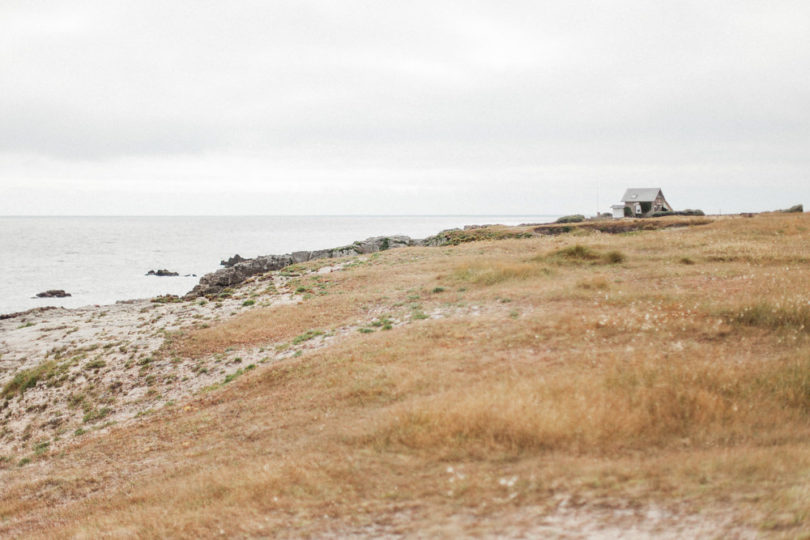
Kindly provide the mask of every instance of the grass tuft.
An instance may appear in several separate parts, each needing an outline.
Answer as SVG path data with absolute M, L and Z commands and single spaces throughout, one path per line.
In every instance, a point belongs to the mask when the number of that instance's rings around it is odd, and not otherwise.
M 726 316 L 733 322 L 747 326 L 766 328 L 775 330 L 783 328 L 810 331 L 810 305 L 794 303 L 784 304 L 761 301 L 730 312 L 726 312 Z

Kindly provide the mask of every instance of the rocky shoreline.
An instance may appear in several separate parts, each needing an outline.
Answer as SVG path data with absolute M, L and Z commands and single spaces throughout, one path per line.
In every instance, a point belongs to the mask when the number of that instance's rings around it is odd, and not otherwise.
M 299 251 L 287 254 L 262 256 L 251 259 L 245 259 L 237 255 L 221 263 L 226 267 L 216 271 L 202 276 L 198 285 L 184 297 L 188 300 L 203 296 L 217 295 L 224 289 L 241 283 L 252 276 L 281 269 L 291 265 L 321 259 L 336 258 L 367 254 L 403 247 L 426 245 L 424 240 L 414 240 L 407 236 L 396 235 L 373 237 L 345 246 L 335 248 L 312 251 Z
M 377 252 L 412 246 L 436 246 L 459 242 L 459 235 L 480 234 L 475 228 L 448 230 L 421 241 L 398 235 L 375 237 L 337 248 L 249 258 L 231 257 L 232 265 L 203 276 L 197 286 L 184 297 L 166 295 L 148 299 L 121 300 L 111 305 L 67 309 L 47 306 L 0 316 L 0 456 L 23 455 L 33 446 L 47 444 L 51 450 L 87 432 L 104 432 L 108 426 L 129 421 L 182 400 L 249 367 L 299 354 L 303 349 L 316 348 L 347 335 L 369 321 L 360 321 L 322 336 L 270 350 L 247 348 L 199 358 L 174 358 L 163 349 L 166 340 L 179 333 L 216 324 L 254 307 L 262 308 L 299 303 L 308 295 L 290 284 L 307 275 L 323 276 L 365 261 Z M 331 258 L 344 258 L 307 268 L 287 268 L 292 265 Z
M 490 225 L 468 225 L 461 228 L 447 229 L 425 239 L 416 239 L 403 235 L 377 236 L 335 248 L 310 251 L 300 251 L 279 255 L 269 255 L 246 259 L 237 254 L 220 263 L 224 268 L 202 276 L 198 285 L 185 295 L 185 299 L 189 300 L 200 297 L 215 296 L 225 289 L 242 283 L 252 276 L 278 270 L 294 264 L 298 264 L 314 260 L 366 255 L 386 250 L 416 246 L 433 247 L 456 244 L 478 238 L 473 231 L 481 231 L 494 226 Z
M 414 246 L 438 246 L 456 243 L 453 239 L 456 233 L 489 227 L 485 225 L 467 225 L 463 229 L 457 228 L 444 230 L 433 236 L 423 239 L 414 239 L 404 235 L 376 236 L 335 248 L 307 251 L 300 251 L 279 255 L 266 255 L 253 258 L 244 258 L 237 254 L 226 260 L 221 260 L 220 264 L 223 268 L 203 275 L 197 285 L 181 298 L 191 300 L 200 297 L 214 297 L 227 288 L 241 284 L 250 277 L 272 271 L 280 270 L 288 266 L 314 260 L 336 258 L 369 254 L 390 249 Z M 21 311 L 0 314 L 0 320 L 17 318 L 35 314 L 43 310 L 56 309 L 56 306 L 44 306 Z M 70 293 L 56 289 L 37 293 L 36 298 L 58 298 L 71 297 Z M 146 276 L 165 277 L 177 277 L 180 273 L 164 269 L 147 271 Z M 119 299 L 116 304 L 138 302 L 139 298 Z M 197 277 L 194 273 L 185 277 Z

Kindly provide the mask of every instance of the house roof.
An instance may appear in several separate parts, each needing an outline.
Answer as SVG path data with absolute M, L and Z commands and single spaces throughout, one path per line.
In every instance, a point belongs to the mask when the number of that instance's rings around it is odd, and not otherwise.
M 654 202 L 659 193 L 663 196 L 660 188 L 632 188 L 627 190 L 622 198 L 622 202 Z

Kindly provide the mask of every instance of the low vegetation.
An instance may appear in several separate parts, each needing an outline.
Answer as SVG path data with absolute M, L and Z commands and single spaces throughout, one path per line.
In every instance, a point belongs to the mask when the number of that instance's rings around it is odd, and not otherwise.
M 798 213 L 771 213 L 748 218 L 656 218 L 654 229 L 607 235 L 588 228 L 552 236 L 513 237 L 461 242 L 454 247 L 391 249 L 324 276 L 329 292 L 290 306 L 254 307 L 175 336 L 152 362 L 216 358 L 217 383 L 186 402 L 154 410 L 132 423 L 103 427 L 114 413 L 102 401 L 73 396 L 89 421 L 63 450 L 32 440 L 26 453 L 0 462 L 0 536 L 83 537 L 126 535 L 145 537 L 379 536 L 409 534 L 464 536 L 504 534 L 540 536 L 533 516 L 551 516 L 569 530 L 601 531 L 599 525 L 643 527 L 649 509 L 672 516 L 658 533 L 689 537 L 682 518 L 695 516 L 712 536 L 802 537 L 810 526 L 810 265 L 810 220 Z M 18 396 L 55 368 L 46 364 L 3 389 L 3 396 Z M 237 361 L 255 350 L 278 351 L 279 360 L 236 368 Z M 312 285 L 305 262 L 290 288 Z M 582 513 L 584 521 L 566 521 L 571 507 Z
M 577 223 L 585 221 L 585 216 L 581 214 L 571 215 L 563 216 L 557 219 L 555 223 Z
M 810 302 L 806 301 L 798 302 L 794 299 L 786 299 L 776 303 L 762 301 L 745 306 L 729 313 L 729 318 L 733 321 L 740 324 L 771 329 L 780 329 L 784 328 L 810 332 Z
M 9 398 L 18 395 L 22 395 L 29 389 L 33 388 L 41 381 L 52 381 L 65 371 L 64 366 L 54 361 L 46 361 L 34 368 L 17 372 L 10 382 L 7 383 L 0 392 L 0 397 Z
M 618 234 L 639 231 L 648 231 L 671 228 L 690 227 L 709 224 L 714 220 L 704 217 L 667 217 L 667 219 L 646 218 L 642 219 L 605 220 L 551 224 L 547 225 L 542 225 L 532 228 L 533 232 L 543 235 L 556 235 L 581 232 L 594 231 L 612 234 Z
M 542 261 L 546 260 L 561 263 L 619 264 L 625 261 L 626 257 L 623 253 L 617 250 L 613 250 L 603 253 L 584 245 L 576 244 L 575 245 L 560 249 L 549 254 L 549 255 L 537 257 L 533 260 Z
M 464 243 L 491 240 L 501 240 L 513 238 L 528 238 L 533 235 L 529 226 L 515 227 L 491 226 L 489 227 L 478 227 L 463 229 L 457 229 L 444 231 L 434 236 L 426 239 L 427 245 L 447 245 L 456 246 Z

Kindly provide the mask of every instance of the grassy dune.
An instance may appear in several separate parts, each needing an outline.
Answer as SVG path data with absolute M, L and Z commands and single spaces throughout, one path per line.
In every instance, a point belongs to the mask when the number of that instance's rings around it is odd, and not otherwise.
M 810 221 L 806 215 L 777 214 L 716 220 L 693 227 L 610 234 L 580 229 L 561 235 L 463 242 L 451 247 L 387 250 L 330 274 L 303 273 L 294 285 L 306 298 L 301 304 L 254 309 L 168 339 L 163 353 L 181 358 L 210 356 L 231 348 L 278 348 L 319 335 L 335 335 L 329 345 L 253 369 L 232 382 L 134 422 L 1 471 L 0 535 L 36 537 L 271 535 L 498 534 L 506 528 L 531 535 L 542 516 L 560 514 L 562 506 L 577 508 L 579 523 L 637 524 L 650 504 L 672 517 L 661 525 L 676 533 L 690 515 L 709 525 L 702 531 L 715 536 L 744 531 L 787 539 L 808 534 L 810 521 Z

